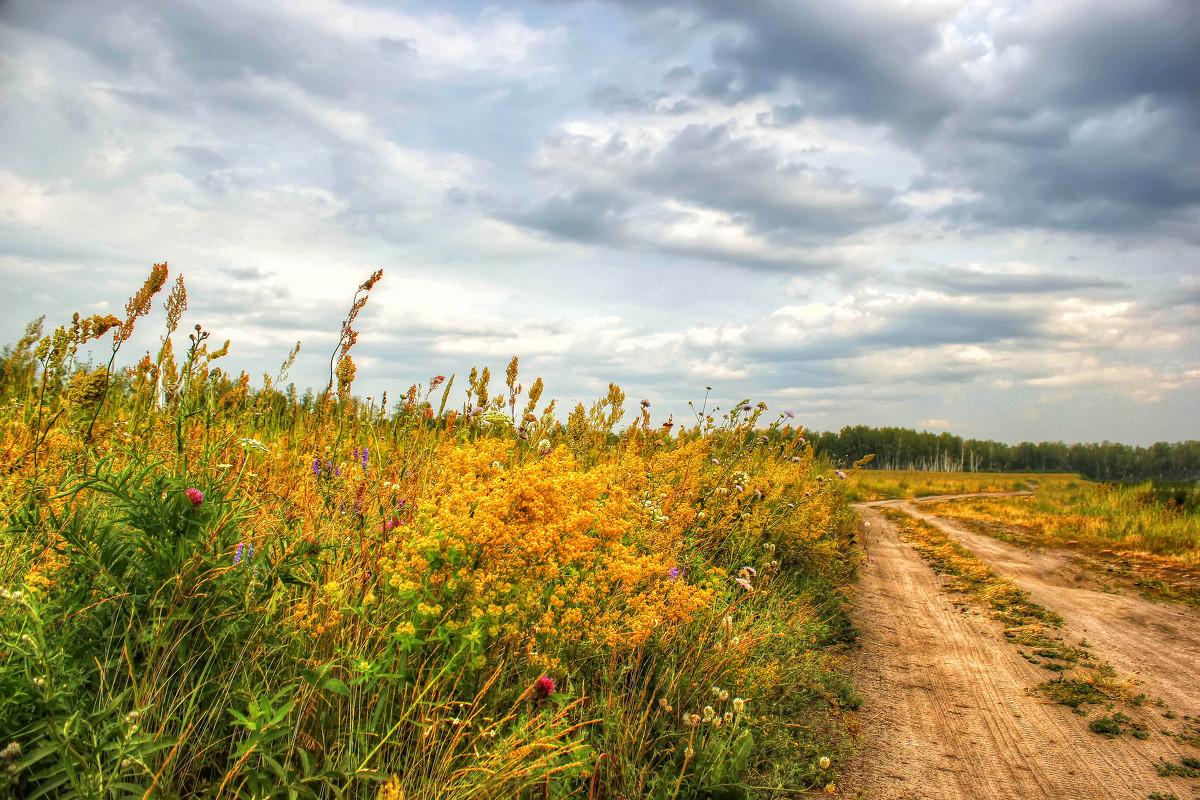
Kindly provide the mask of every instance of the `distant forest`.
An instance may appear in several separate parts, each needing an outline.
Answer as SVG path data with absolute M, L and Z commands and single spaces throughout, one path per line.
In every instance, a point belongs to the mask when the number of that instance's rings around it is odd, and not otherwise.
M 1073 472 L 1098 481 L 1134 481 L 1152 479 L 1171 481 L 1188 481 L 1200 479 L 1200 441 L 1172 443 L 1161 442 L 1144 448 L 1108 442 L 1069 445 L 1061 442 L 1022 443 L 1014 446 L 989 440 L 963 439 L 948 433 L 937 434 L 905 428 L 844 427 L 840 432 L 825 432 L 808 436 L 818 453 L 824 453 L 837 465 L 848 466 L 870 454 L 876 456 L 866 469 L 900 469 L 979 472 Z

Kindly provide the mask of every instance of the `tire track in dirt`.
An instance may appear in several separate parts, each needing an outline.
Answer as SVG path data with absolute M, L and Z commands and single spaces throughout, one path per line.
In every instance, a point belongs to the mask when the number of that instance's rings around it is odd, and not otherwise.
M 1149 601 L 1135 594 L 1097 592 L 1095 578 L 1072 551 L 1047 549 L 1027 550 L 969 530 L 949 519 L 926 513 L 910 506 L 898 506 L 913 516 L 939 526 L 998 574 L 1014 578 L 1020 587 L 1029 592 L 1034 601 L 1061 614 L 1073 634 L 1087 638 L 1102 659 L 1107 659 L 1121 675 L 1136 673 L 1149 699 L 1161 697 L 1177 715 L 1200 716 L 1200 694 L 1196 687 L 1196 671 L 1200 663 L 1200 613 L 1196 609 L 1170 603 Z
M 858 716 L 862 736 L 858 758 L 845 771 L 840 789 L 842 796 L 903 800 L 981 800 L 985 798 L 1074 798 L 1145 798 L 1153 791 L 1176 793 L 1180 798 L 1197 797 L 1195 780 L 1157 777 L 1153 765 L 1160 757 L 1177 758 L 1183 747 L 1158 733 L 1162 719 L 1146 718 L 1154 733 L 1148 742 L 1123 736 L 1111 741 L 1088 731 L 1086 721 L 1067 708 L 1047 703 L 1025 691 L 1051 677 L 1046 671 L 1026 662 L 1003 636 L 1002 625 L 975 611 L 963 613 L 940 587 L 942 582 L 872 505 L 862 504 L 855 507 L 871 528 L 870 552 L 874 560 L 863 571 L 853 616 L 861 641 L 855 665 L 855 684 L 864 701 Z M 1109 655 L 1095 642 L 1101 658 Z M 1044 605 L 1063 614 L 1049 601 Z

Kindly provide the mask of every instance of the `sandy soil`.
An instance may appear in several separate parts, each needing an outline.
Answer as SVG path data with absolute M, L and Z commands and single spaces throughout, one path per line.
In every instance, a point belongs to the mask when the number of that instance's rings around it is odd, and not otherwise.
M 1182 715 L 1199 716 L 1200 616 L 1195 610 L 1096 590 L 1097 583 L 1066 551 L 1027 551 L 969 531 L 922 512 L 909 501 L 857 505 L 863 520 L 871 523 L 869 541 L 873 561 L 864 568 L 853 618 L 861 634 L 854 681 L 865 701 L 859 713 L 862 737 L 859 759 L 846 769 L 839 793 L 847 797 L 982 800 L 993 798 L 1146 798 L 1153 792 L 1200 799 L 1200 779 L 1160 778 L 1153 767 L 1160 757 L 1177 762 L 1181 756 L 1200 757 L 1200 751 L 1159 731 L 1179 731 Z M 1074 644 L 1085 636 L 1100 660 L 1107 660 L 1122 674 L 1135 672 L 1151 701 L 1160 696 L 1179 719 L 1165 720 L 1164 709 L 1150 704 L 1123 712 L 1148 726 L 1152 737 L 1144 742 L 1125 735 L 1111 739 L 1089 732 L 1086 719 L 1026 691 L 1054 676 L 1025 660 L 1002 635 L 1002 626 L 977 609 L 956 606 L 963 598 L 941 591 L 942 580 L 899 537 L 876 507 L 891 504 L 941 527 L 1000 574 L 1012 576 L 1039 603 L 1065 617 L 1064 637 Z

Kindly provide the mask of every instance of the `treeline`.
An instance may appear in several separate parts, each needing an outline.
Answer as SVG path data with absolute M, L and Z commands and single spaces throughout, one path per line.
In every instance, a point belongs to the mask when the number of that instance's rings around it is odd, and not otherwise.
M 870 454 L 876 456 L 867 469 L 900 469 L 978 472 L 1074 472 L 1097 481 L 1132 481 L 1152 479 L 1171 481 L 1200 480 L 1200 441 L 1170 443 L 1162 442 L 1146 447 L 1107 442 L 1068 445 L 1062 442 L 1021 443 L 1015 446 L 989 440 L 965 439 L 945 432 L 938 434 L 895 427 L 873 428 L 860 425 L 844 427 L 840 432 L 825 432 L 808 436 L 816 450 L 826 455 L 835 463 L 848 466 Z

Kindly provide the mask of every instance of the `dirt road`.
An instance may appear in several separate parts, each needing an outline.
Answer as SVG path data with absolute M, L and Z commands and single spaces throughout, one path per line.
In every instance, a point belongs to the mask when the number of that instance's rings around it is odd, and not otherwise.
M 865 700 L 859 715 L 863 732 L 859 758 L 846 772 L 839 791 L 847 797 L 982 800 L 993 798 L 1148 798 L 1152 792 L 1200 799 L 1200 779 L 1158 777 L 1154 765 L 1161 757 L 1178 763 L 1180 756 L 1200 757 L 1200 751 L 1160 732 L 1179 729 L 1178 720 L 1169 722 L 1154 704 L 1122 711 L 1147 725 L 1152 737 L 1144 742 L 1125 734 L 1112 740 L 1088 731 L 1087 719 L 1026 692 L 1054 675 L 1024 660 L 1002 634 L 1002 626 L 978 609 L 956 607 L 962 597 L 941 591 L 941 580 L 898 535 L 876 507 L 889 504 L 941 527 L 1000 574 L 1013 577 L 1039 603 L 1065 617 L 1064 635 L 1073 644 L 1085 636 L 1100 660 L 1108 659 L 1119 672 L 1136 672 L 1149 699 L 1161 697 L 1177 717 L 1199 716 L 1200 613 L 1178 606 L 1152 603 L 1135 596 L 1100 593 L 1073 565 L 1071 553 L 1023 550 L 964 530 L 921 511 L 911 502 L 860 504 L 856 509 L 870 525 L 870 553 L 875 560 L 864 569 L 853 618 L 861 636 L 854 681 Z

